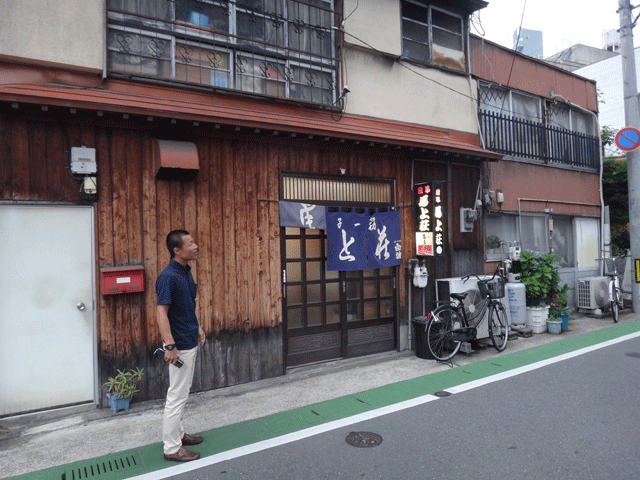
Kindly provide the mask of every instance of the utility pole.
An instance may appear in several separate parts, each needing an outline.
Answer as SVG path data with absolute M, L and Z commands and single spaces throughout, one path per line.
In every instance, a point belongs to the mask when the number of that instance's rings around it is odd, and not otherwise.
M 640 128 L 640 118 L 633 39 L 632 8 L 629 0 L 619 0 L 620 34 L 623 81 L 623 88 L 625 115 L 625 126 L 630 127 Z M 639 166 L 640 150 L 627 151 L 627 164 L 630 234 L 631 259 L 634 264 L 636 259 L 640 259 L 640 171 Z M 640 283 L 636 283 L 633 278 L 632 287 L 633 309 L 634 313 L 640 313 Z

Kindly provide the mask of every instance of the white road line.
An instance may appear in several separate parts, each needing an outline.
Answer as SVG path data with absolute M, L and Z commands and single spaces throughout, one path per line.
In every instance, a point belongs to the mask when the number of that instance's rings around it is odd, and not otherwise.
M 502 380 L 534 370 L 562 361 L 582 355 L 615 344 L 635 338 L 640 336 L 640 332 L 634 332 L 634 333 L 610 340 L 554 357 L 510 370 L 484 378 L 469 382 L 458 386 L 447 388 L 446 391 L 455 394 L 459 393 L 491 383 Z
M 440 398 L 429 394 L 420 397 L 376 409 L 342 419 L 329 422 L 271 439 L 265 440 L 190 462 L 173 466 L 162 470 L 152 472 L 131 478 L 137 480 L 154 480 L 166 478 L 185 473 L 222 462 L 290 443 L 333 430 L 379 417 L 427 403 Z M 602 348 L 629 340 L 640 336 L 640 331 L 548 359 L 454 387 L 449 388 L 445 391 L 455 394 L 518 375 L 591 352 Z

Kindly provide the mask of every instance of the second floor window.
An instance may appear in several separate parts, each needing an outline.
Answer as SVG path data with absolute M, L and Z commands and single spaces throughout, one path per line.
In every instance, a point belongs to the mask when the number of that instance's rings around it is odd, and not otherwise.
M 464 29 L 462 17 L 416 0 L 402 0 L 402 42 L 403 58 L 420 63 L 436 65 L 460 71 L 466 71 L 466 58 L 464 44 Z
M 110 73 L 167 80 L 235 90 L 332 106 L 336 99 L 338 64 L 335 51 L 334 14 L 332 0 L 108 0 L 108 69 Z

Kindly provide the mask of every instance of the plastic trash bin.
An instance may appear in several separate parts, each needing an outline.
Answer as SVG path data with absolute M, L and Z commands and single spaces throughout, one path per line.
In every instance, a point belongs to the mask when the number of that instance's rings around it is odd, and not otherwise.
M 427 344 L 427 340 L 426 327 L 428 320 L 426 316 L 418 316 L 413 318 L 412 323 L 412 330 L 414 342 L 414 349 L 417 357 L 423 359 L 429 359 L 433 358 L 430 353 Z

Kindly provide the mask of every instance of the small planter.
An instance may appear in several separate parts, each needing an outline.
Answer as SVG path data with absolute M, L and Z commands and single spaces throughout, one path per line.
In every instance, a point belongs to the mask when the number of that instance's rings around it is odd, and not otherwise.
M 561 332 L 562 321 L 560 318 L 556 317 L 555 319 L 551 320 L 551 319 L 547 321 L 547 327 L 548 333 L 553 334 L 560 334 Z
M 549 305 L 544 307 L 526 307 L 527 317 L 527 326 L 531 327 L 534 333 L 544 333 L 547 329 L 547 322 L 549 311 Z
M 122 410 L 128 410 L 130 405 L 130 399 L 122 397 L 114 396 L 107 394 L 110 402 L 110 406 L 113 412 L 116 413 Z

